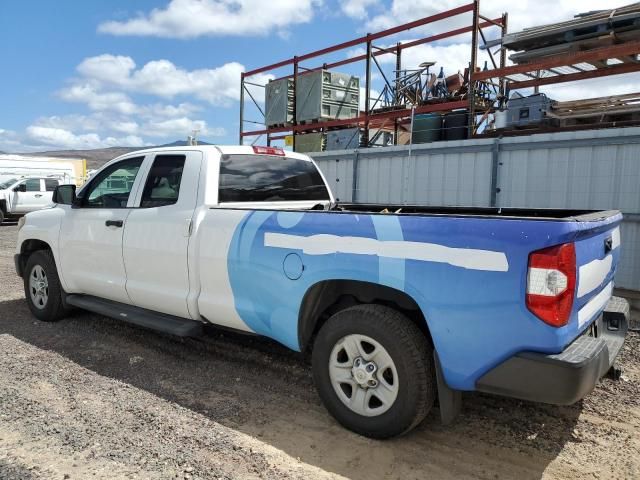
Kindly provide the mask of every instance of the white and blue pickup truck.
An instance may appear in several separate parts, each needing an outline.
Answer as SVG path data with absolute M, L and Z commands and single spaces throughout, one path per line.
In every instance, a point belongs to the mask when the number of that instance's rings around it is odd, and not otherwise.
M 196 146 L 152 149 L 130 153 L 106 164 L 77 194 L 73 185 L 58 186 L 51 208 L 29 214 L 20 221 L 15 263 L 32 314 L 43 321 L 61 320 L 73 306 L 180 336 L 197 336 L 210 324 L 269 337 L 292 349 L 310 354 L 315 383 L 326 408 L 347 428 L 372 438 L 386 438 L 407 432 L 423 420 L 438 398 L 442 421 L 450 422 L 460 408 L 461 391 L 479 391 L 552 404 L 570 404 L 585 396 L 613 366 L 627 332 L 629 309 L 627 302 L 612 296 L 613 279 L 620 256 L 620 212 L 337 204 L 320 171 L 309 157 L 268 147 L 230 146 Z
M 50 177 L 9 177 L 0 179 L 0 225 L 7 217 L 22 215 L 45 207 L 52 203 L 52 198 L 55 188 L 61 183 L 59 179 Z

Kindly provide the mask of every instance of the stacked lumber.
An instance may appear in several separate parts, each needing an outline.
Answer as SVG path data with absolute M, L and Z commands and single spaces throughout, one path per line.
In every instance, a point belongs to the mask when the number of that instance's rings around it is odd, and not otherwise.
M 602 123 L 627 122 L 640 120 L 640 93 L 627 94 L 580 100 L 561 102 L 554 102 L 552 109 L 546 113 L 547 117 L 554 119 L 561 126 L 569 126 L 578 124 L 593 123 Z
M 502 39 L 503 46 L 518 53 L 509 56 L 512 62 L 517 63 L 530 62 L 547 56 L 558 55 L 581 50 L 586 50 L 640 39 L 640 3 L 636 3 L 619 8 L 588 13 L 577 15 L 573 20 L 529 28 L 522 31 L 505 35 Z M 635 55 L 628 61 L 637 61 L 637 55 Z

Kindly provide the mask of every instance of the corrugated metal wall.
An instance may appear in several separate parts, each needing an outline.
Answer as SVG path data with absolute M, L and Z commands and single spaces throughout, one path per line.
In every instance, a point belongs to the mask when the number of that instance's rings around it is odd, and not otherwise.
M 602 130 L 567 132 L 517 137 L 446 142 L 419 145 L 320 153 L 312 154 L 340 201 L 347 202 L 471 206 L 493 206 L 538 208 L 619 209 L 626 215 L 622 230 L 623 254 L 616 281 L 618 287 L 640 291 L 640 128 Z

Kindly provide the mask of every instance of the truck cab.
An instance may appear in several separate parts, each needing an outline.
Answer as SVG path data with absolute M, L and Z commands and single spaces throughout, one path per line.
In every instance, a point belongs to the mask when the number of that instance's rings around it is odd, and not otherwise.
M 59 179 L 50 177 L 24 177 L 20 178 L 12 177 L 0 180 L 0 223 L 9 216 L 17 216 L 41 209 L 51 204 L 53 193 L 57 186 L 61 183 Z

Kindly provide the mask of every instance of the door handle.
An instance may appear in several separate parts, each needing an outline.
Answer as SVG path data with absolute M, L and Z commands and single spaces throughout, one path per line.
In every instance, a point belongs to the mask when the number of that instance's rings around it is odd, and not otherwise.
M 123 226 L 123 221 L 121 220 L 107 220 L 104 224 L 108 227 L 112 227 L 122 228 Z
M 42 194 L 37 194 L 36 193 L 35 198 L 39 198 L 42 197 Z

